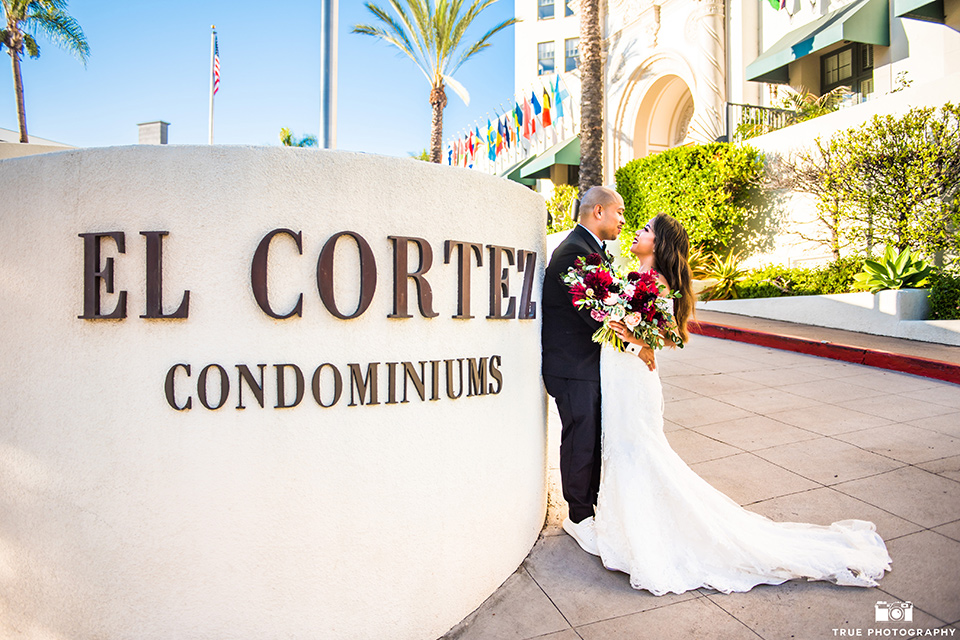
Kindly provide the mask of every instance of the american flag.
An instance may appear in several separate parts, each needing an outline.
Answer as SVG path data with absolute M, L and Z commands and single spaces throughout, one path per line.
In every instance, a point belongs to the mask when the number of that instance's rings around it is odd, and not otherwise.
M 213 93 L 216 94 L 219 88 L 220 80 L 220 67 L 218 47 L 218 42 L 215 35 L 214 44 L 213 76 L 214 81 L 213 86 Z

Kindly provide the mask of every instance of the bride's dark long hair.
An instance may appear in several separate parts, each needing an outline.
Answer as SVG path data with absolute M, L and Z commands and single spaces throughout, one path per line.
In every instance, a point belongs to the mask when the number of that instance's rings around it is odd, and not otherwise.
M 660 213 L 652 221 L 652 230 L 654 234 L 654 268 L 667 282 L 671 290 L 680 292 L 681 296 L 673 300 L 674 314 L 679 334 L 685 344 L 688 339 L 687 323 L 693 314 L 695 302 L 691 284 L 692 276 L 688 261 L 690 245 L 688 235 L 681 223 L 668 214 Z

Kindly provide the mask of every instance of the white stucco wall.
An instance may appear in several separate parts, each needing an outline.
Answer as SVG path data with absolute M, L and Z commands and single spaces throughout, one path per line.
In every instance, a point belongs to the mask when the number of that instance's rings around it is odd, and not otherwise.
M 554 18 L 538 20 L 538 0 L 514 0 L 515 16 L 522 21 L 515 26 L 515 69 L 514 82 L 517 93 L 528 91 L 531 86 L 537 86 L 548 81 L 555 82 L 555 74 L 547 74 L 541 77 L 538 73 L 538 43 L 554 41 L 555 65 L 556 72 L 562 74 L 565 86 L 574 97 L 575 102 L 579 105 L 579 76 L 577 72 L 565 73 L 565 40 L 571 38 L 579 38 L 579 19 L 577 15 L 565 16 L 565 0 L 554 0 Z M 578 2 L 574 2 L 574 11 L 578 11 Z
M 518 185 L 472 171 L 367 155 L 280 148 L 216 147 L 121 147 L 67 152 L 0 161 L 0 193 L 8 194 L 0 221 L 0 416 L 0 637 L 21 639 L 436 638 L 480 604 L 522 561 L 538 535 L 545 513 L 545 399 L 539 376 L 539 294 L 545 248 L 543 199 Z M 457 264 L 444 264 L 444 240 L 458 240 L 537 251 L 536 320 L 488 320 L 489 254 L 471 270 L 474 319 L 457 319 Z M 377 287 L 370 309 L 354 320 L 338 320 L 324 309 L 316 287 L 317 256 L 328 237 L 348 229 L 367 239 L 376 259 Z M 500 356 L 501 392 L 450 399 L 440 378 L 438 399 L 421 401 L 411 386 L 409 403 L 388 404 L 388 362 L 436 360 Z M 391 234 L 424 237 L 434 252 L 428 276 L 438 317 L 427 319 L 418 314 L 415 286 L 409 286 L 411 319 L 387 319 L 393 308 Z M 113 257 L 117 291 L 103 294 L 102 310 L 110 311 L 127 291 L 126 320 L 78 320 L 83 311 L 83 233 L 124 231 L 126 253 L 106 239 L 100 264 Z M 169 231 L 163 242 L 163 304 L 169 314 L 190 290 L 189 318 L 177 320 L 144 319 L 145 241 L 140 231 Z M 285 311 L 303 294 L 303 317 L 276 321 L 259 310 L 251 288 L 251 260 L 262 237 L 278 227 L 302 232 L 303 256 L 289 237 L 276 237 L 269 252 L 269 296 L 276 310 Z M 357 305 L 356 245 L 344 239 L 336 248 L 337 303 L 347 312 Z M 201 406 L 195 386 L 201 369 L 212 362 L 225 367 L 231 386 L 227 404 L 214 412 Z M 379 363 L 379 405 L 349 406 L 349 363 Z M 276 409 L 276 364 L 296 363 L 306 375 L 306 397 L 294 408 Z M 310 392 L 310 376 L 324 362 L 344 373 L 344 397 L 331 408 L 320 408 Z M 237 409 L 237 364 L 266 364 L 264 409 L 244 387 L 245 410 Z M 192 410 L 176 412 L 164 398 L 164 376 L 178 362 L 192 365 L 192 377 L 177 372 L 177 403 L 192 397 Z M 521 295 L 522 274 L 506 263 L 511 297 Z M 330 370 L 322 377 L 323 397 L 330 400 Z M 419 263 L 411 246 L 411 270 Z

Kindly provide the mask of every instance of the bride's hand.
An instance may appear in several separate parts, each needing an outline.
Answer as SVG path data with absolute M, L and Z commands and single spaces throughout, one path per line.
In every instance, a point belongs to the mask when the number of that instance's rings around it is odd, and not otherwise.
M 633 334 L 622 322 L 616 321 L 611 321 L 609 325 L 622 341 L 641 346 L 641 350 L 638 356 L 647 366 L 649 370 L 653 371 L 656 367 L 655 360 L 655 354 L 648 344 L 637 338 Z
M 619 321 L 612 321 L 608 324 L 614 331 L 619 338 L 623 341 L 639 345 L 643 344 L 640 340 L 635 337 L 631 331 L 627 328 L 625 324 Z

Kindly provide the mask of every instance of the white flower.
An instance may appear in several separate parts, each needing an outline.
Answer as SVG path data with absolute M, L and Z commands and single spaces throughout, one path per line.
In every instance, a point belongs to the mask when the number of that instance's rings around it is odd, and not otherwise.
M 614 321 L 619 321 L 623 319 L 626 315 L 626 311 L 623 305 L 617 304 L 611 309 L 610 313 L 609 318 Z
M 631 330 L 635 329 L 639 324 L 641 320 L 641 317 L 639 313 L 631 313 L 626 315 L 623 319 L 624 324 Z
M 625 299 L 632 299 L 635 293 L 636 289 L 635 285 L 631 284 L 624 285 L 623 292 Z
M 613 306 L 619 304 L 620 300 L 617 294 L 613 293 L 609 293 L 607 297 L 603 301 L 604 304 L 608 306 Z
M 593 297 L 594 295 L 594 290 L 591 288 L 587 288 L 585 292 L 585 296 L 588 297 Z

